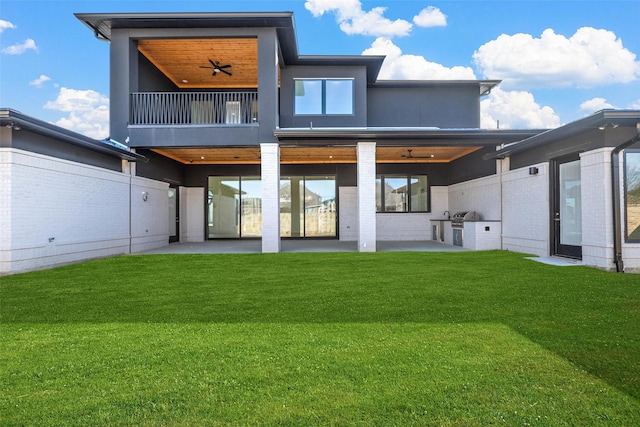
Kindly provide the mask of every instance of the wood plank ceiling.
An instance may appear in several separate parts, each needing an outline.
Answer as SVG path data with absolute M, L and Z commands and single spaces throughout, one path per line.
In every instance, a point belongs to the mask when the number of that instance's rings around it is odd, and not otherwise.
M 257 88 L 258 82 L 258 43 L 257 38 L 209 38 L 207 39 L 150 39 L 138 41 L 138 50 L 180 89 L 224 88 Z M 232 65 L 224 70 L 232 74 L 231 76 L 223 72 L 215 72 L 210 61 L 217 62 L 221 65 Z
M 260 164 L 260 147 L 251 147 L 249 148 L 178 148 L 154 149 L 155 152 L 184 164 Z M 376 162 L 381 163 L 447 163 L 471 153 L 482 147 L 417 147 L 376 147 Z M 352 146 L 332 147 L 281 147 L 281 164 L 318 164 L 341 163 L 357 163 L 356 148 Z

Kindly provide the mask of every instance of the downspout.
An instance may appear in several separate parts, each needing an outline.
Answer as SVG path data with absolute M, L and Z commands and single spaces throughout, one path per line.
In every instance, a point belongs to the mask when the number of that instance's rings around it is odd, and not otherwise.
M 616 272 L 624 272 L 624 263 L 622 257 L 622 247 L 621 236 L 622 230 L 620 218 L 621 218 L 621 211 L 620 207 L 621 199 L 619 178 L 620 180 L 619 153 L 623 150 L 634 144 L 640 140 L 640 123 L 637 123 L 637 133 L 634 137 L 615 147 L 611 153 L 612 173 L 613 224 L 614 262 L 616 266 Z

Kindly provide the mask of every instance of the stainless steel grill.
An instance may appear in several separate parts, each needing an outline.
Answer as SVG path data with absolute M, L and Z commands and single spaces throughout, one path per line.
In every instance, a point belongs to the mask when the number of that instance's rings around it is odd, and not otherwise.
M 454 214 L 451 219 L 451 226 L 454 228 L 464 228 L 464 221 L 479 221 L 480 217 L 478 213 L 474 211 L 462 211 Z

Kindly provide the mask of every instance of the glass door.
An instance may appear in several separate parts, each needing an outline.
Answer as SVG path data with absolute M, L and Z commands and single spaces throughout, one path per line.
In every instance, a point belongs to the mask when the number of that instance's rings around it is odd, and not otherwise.
M 582 258 L 582 224 L 581 191 L 580 160 L 575 156 L 555 160 L 555 175 L 553 212 L 553 232 L 554 254 L 567 257 Z
M 178 193 L 178 189 L 174 187 L 169 187 L 168 192 L 168 214 L 169 236 L 169 243 L 178 242 L 179 222 L 179 212 Z
M 335 176 L 290 176 L 281 178 L 280 189 L 280 203 L 281 237 L 337 237 L 336 226 L 337 221 L 336 210 L 336 181 Z

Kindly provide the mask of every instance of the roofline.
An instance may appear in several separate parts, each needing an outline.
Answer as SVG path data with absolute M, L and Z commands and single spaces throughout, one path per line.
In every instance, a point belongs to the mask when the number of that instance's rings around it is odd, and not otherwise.
M 480 87 L 480 96 L 488 95 L 494 87 L 501 83 L 502 80 L 379 80 L 369 85 L 372 87 L 414 88 L 412 87 L 449 86 L 476 85 Z
M 96 38 L 106 41 L 111 41 L 111 29 L 116 28 L 137 28 L 131 23 L 147 21 L 155 21 L 159 24 L 155 26 L 146 25 L 139 28 L 167 28 L 167 21 L 189 20 L 193 21 L 198 20 L 203 22 L 198 26 L 203 28 L 212 27 L 215 21 L 215 27 L 226 28 L 252 27 L 257 28 L 275 28 L 281 41 L 281 47 L 285 61 L 294 61 L 298 56 L 298 50 L 292 11 L 284 12 L 170 12 L 148 13 L 75 13 L 74 15 L 93 32 Z
M 427 142 L 439 145 L 476 145 L 495 146 L 503 143 L 529 137 L 542 131 L 540 130 L 494 130 L 473 128 L 469 129 L 444 129 L 429 127 L 356 127 L 352 128 L 280 128 L 275 130 L 274 134 L 280 141 L 306 139 L 325 140 L 384 140 L 388 142 L 392 140 L 422 139 Z
M 544 145 L 551 143 L 563 138 L 567 138 L 578 134 L 590 129 L 594 129 L 611 121 L 629 120 L 638 122 L 640 119 L 640 110 L 622 110 L 604 109 L 586 117 L 557 128 L 551 129 L 538 134 L 513 143 L 506 147 L 493 153 L 488 154 L 483 157 L 485 160 L 494 159 L 500 159 Z
M 5 126 L 13 126 L 17 124 L 24 130 L 60 140 L 117 158 L 134 162 L 139 161 L 149 161 L 145 156 L 125 150 L 98 140 L 94 139 L 47 122 L 43 121 L 8 108 L 0 108 L 0 125 Z

